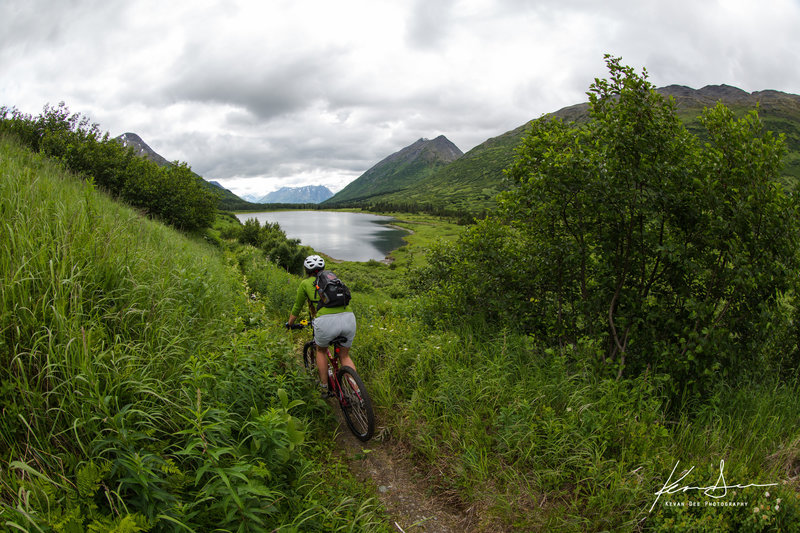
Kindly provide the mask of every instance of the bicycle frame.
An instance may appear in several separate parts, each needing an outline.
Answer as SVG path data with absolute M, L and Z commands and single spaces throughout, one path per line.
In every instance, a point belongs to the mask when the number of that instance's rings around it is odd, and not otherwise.
M 328 369 L 328 391 L 337 399 L 349 428 L 357 438 L 363 441 L 369 440 L 374 433 L 375 425 L 375 419 L 370 397 L 363 382 L 354 367 L 347 365 L 340 365 L 339 353 L 346 338 L 340 336 L 333 339 L 327 350 Z M 309 372 L 313 371 L 316 381 L 319 377 L 319 370 L 316 363 L 317 346 L 313 339 L 304 344 L 303 351 L 304 365 Z M 304 328 L 308 322 L 302 321 L 298 328 Z
M 328 370 L 328 383 L 329 391 L 333 393 L 340 401 L 346 401 L 341 390 L 338 379 L 336 377 L 339 371 L 339 358 L 338 354 L 340 349 L 340 345 L 334 342 L 327 348 Z M 315 351 L 318 347 L 314 343 Z

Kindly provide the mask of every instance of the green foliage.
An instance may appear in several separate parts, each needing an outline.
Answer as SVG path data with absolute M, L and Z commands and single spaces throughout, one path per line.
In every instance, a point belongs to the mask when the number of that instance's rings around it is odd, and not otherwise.
M 409 278 L 409 285 L 414 292 L 424 295 L 422 312 L 428 321 L 448 323 L 458 316 L 467 321 L 504 324 L 531 320 L 531 301 L 526 296 L 530 281 L 525 276 L 531 271 L 536 271 L 528 264 L 530 255 L 520 234 L 515 228 L 497 223 L 490 218 L 480 221 L 463 232 L 457 242 L 443 242 L 433 246 L 427 257 L 427 263 L 419 267 Z
M 798 506 L 795 472 L 800 451 L 794 423 L 800 415 L 796 377 L 787 383 L 773 375 L 761 373 L 735 387 L 717 384 L 705 400 L 689 406 L 676 417 L 668 407 L 670 382 L 665 376 L 644 375 L 619 379 L 598 375 L 588 363 L 604 348 L 587 339 L 561 350 L 546 348 L 511 322 L 501 329 L 464 327 L 464 322 L 446 323 L 436 329 L 415 314 L 399 316 L 400 303 L 395 301 L 392 310 L 358 309 L 357 365 L 368 381 L 374 401 L 383 406 L 381 422 L 391 429 L 393 437 L 411 448 L 413 456 L 435 473 L 425 477 L 425 484 L 456 498 L 461 506 L 481 509 L 471 531 L 626 531 L 631 530 L 668 531 L 679 521 L 687 530 L 737 531 L 752 519 L 755 507 L 774 506 L 757 517 L 764 530 L 792 530 Z M 651 513 L 648 509 L 677 461 L 684 467 L 697 466 L 692 484 L 708 486 L 718 479 L 720 458 L 726 460 L 726 480 L 733 483 L 780 483 L 768 498 L 761 489 L 744 490 L 724 500 L 748 502 L 748 507 L 685 509 L 660 504 L 679 502 L 684 495 L 666 495 Z M 713 503 L 699 492 L 684 496 Z M 780 510 L 774 510 L 775 498 L 781 498 Z
M 194 230 L 210 226 L 216 213 L 216 197 L 210 194 L 201 184 L 187 165 L 181 163 L 166 167 L 161 167 L 145 159 L 138 158 L 127 166 L 125 173 L 126 178 L 120 196 L 131 205 L 144 209 L 148 214 L 155 215 L 166 223 L 183 230 Z
M 303 273 L 303 259 L 314 251 L 306 246 L 300 246 L 299 239 L 288 239 L 278 223 L 272 223 L 266 222 L 262 227 L 257 219 L 251 218 L 246 220 L 238 236 L 239 243 L 254 246 L 264 251 L 268 260 L 282 267 L 287 271 L 298 275 Z
M 590 91 L 590 122 L 580 127 L 546 119 L 534 122 L 508 175 L 516 187 L 502 196 L 500 214 L 465 233 L 457 247 L 438 249 L 421 275 L 419 289 L 433 294 L 434 307 L 445 309 L 445 317 L 467 308 L 495 324 L 518 320 L 543 340 L 562 346 L 590 337 L 603 347 L 595 364 L 635 374 L 651 367 L 674 377 L 676 394 L 702 392 L 719 376 L 734 377 L 752 361 L 751 354 L 766 340 L 767 325 L 784 315 L 777 314 L 777 296 L 793 288 L 799 223 L 796 199 L 783 193 L 777 182 L 784 149 L 781 140 L 764 130 L 755 112 L 737 121 L 722 104 L 706 112 L 703 119 L 710 140 L 701 146 L 675 116 L 673 103 L 657 94 L 644 77 L 609 57 L 610 80 L 596 80 Z M 797 369 L 798 354 L 795 349 L 790 365 Z
M 131 149 L 101 133 L 97 124 L 89 124 L 89 119 L 78 114 L 71 114 L 63 102 L 57 107 L 45 106 L 42 114 L 35 118 L 5 107 L 0 108 L 0 132 L 14 135 L 30 148 L 61 161 L 69 169 L 86 177 L 111 194 L 179 229 L 190 231 L 209 227 L 214 220 L 218 196 L 216 192 L 205 186 L 203 180 L 194 174 L 186 163 L 177 163 L 164 168 L 146 159 L 136 157 Z

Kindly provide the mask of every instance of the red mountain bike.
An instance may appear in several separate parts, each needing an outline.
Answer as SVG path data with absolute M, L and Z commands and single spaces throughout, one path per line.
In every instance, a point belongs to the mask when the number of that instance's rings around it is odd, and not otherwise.
M 343 336 L 334 338 L 328 351 L 328 367 L 329 391 L 337 398 L 346 422 L 352 433 L 361 441 L 367 441 L 373 436 L 375 427 L 375 419 L 371 399 L 362 380 L 354 368 L 347 366 L 339 366 L 339 353 L 342 345 L 347 339 Z M 319 376 L 316 365 L 316 343 L 312 340 L 304 344 L 303 351 L 303 359 L 305 368 L 310 373 L 319 384 Z M 294 326 L 300 330 L 308 324 L 305 320 Z

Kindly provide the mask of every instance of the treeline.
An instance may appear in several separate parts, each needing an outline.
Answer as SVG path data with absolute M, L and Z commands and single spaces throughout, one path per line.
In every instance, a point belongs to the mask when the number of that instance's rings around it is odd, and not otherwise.
M 317 203 L 251 203 L 249 201 L 246 209 L 234 209 L 237 211 L 268 211 L 291 210 L 318 210 L 325 209 Z
M 180 162 L 164 167 L 135 155 L 133 148 L 125 146 L 99 131 L 99 126 L 80 114 L 72 114 L 63 102 L 56 107 L 45 106 L 43 112 L 36 117 L 22 113 L 15 108 L 0 107 L 0 134 L 13 135 L 25 145 L 35 151 L 57 159 L 68 169 L 83 176 L 111 195 L 178 229 L 189 231 L 210 227 L 214 220 L 217 210 L 218 194 L 202 184 L 202 179 L 192 172 L 188 165 Z
M 439 204 L 435 204 L 415 202 L 399 202 L 388 200 L 371 201 L 363 200 L 353 200 L 344 202 L 329 204 L 319 207 L 321 209 L 361 209 L 365 211 L 378 213 L 397 212 L 415 214 L 428 214 L 449 219 L 460 225 L 468 225 L 473 223 L 476 218 L 484 218 L 489 211 L 473 212 L 460 209 L 456 209 Z
M 533 123 L 507 176 L 515 187 L 501 196 L 499 210 L 466 231 L 457 244 L 442 244 L 431 252 L 428 266 L 414 276 L 416 291 L 427 296 L 432 320 L 462 320 L 465 315 L 500 328 L 515 324 L 559 352 L 593 354 L 590 363 L 600 374 L 618 378 L 654 373 L 669 376 L 669 393 L 677 407 L 688 398 L 702 398 L 716 383 L 733 383 L 756 367 L 760 375 L 774 372 L 795 377 L 800 367 L 796 304 L 800 215 L 797 198 L 780 187 L 781 163 L 785 150 L 783 138 L 765 130 L 755 111 L 739 120 L 722 104 L 705 111 L 701 119 L 707 133 L 707 142 L 689 133 L 676 115 L 674 102 L 658 94 L 644 76 L 640 76 L 614 58 L 607 58 L 611 80 L 597 80 L 590 90 L 590 122 L 581 126 L 544 118 Z
M 252 211 L 263 210 L 269 211 L 288 210 L 319 210 L 342 209 L 355 209 L 375 213 L 397 212 L 415 214 L 428 214 L 451 220 L 460 225 L 470 225 L 477 219 L 483 218 L 488 214 L 487 210 L 474 212 L 446 207 L 442 205 L 412 202 L 377 201 L 369 202 L 360 199 L 329 204 L 325 203 L 310 203 L 298 204 L 286 203 L 250 204 L 244 209 L 237 208 L 236 210 Z

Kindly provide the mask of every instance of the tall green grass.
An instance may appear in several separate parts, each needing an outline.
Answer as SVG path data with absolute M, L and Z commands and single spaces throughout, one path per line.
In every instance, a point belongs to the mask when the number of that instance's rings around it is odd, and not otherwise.
M 116 203 L 45 158 L 35 155 L 6 138 L 0 138 L 0 411 L 0 527 L 7 530 L 56 531 L 352 531 L 385 529 L 381 507 L 330 458 L 327 424 L 330 414 L 299 371 L 291 339 L 278 326 L 259 322 L 260 311 L 249 300 L 237 266 L 206 244 L 191 240 Z
M 477 531 L 615 531 L 668 530 L 683 527 L 685 531 L 797 531 L 800 526 L 800 494 L 797 477 L 800 466 L 800 406 L 798 381 L 785 382 L 770 376 L 758 376 L 736 388 L 721 384 L 706 404 L 685 407 L 676 418 L 666 404 L 665 378 L 651 375 L 629 380 L 600 379 L 585 361 L 591 361 L 591 343 L 561 351 L 545 350 L 519 331 L 487 331 L 453 323 L 448 330 L 436 330 L 415 320 L 413 310 L 402 316 L 402 305 L 395 305 L 393 313 L 360 327 L 354 355 L 386 422 L 397 437 L 408 443 L 417 459 L 438 474 L 427 480 L 434 489 L 449 495 L 475 513 Z M 689 486 L 711 486 L 719 479 L 721 459 L 725 461 L 725 478 L 729 484 L 779 483 L 768 490 L 751 488 L 728 500 L 748 502 L 747 508 L 664 507 L 664 501 L 701 501 L 703 491 L 663 496 L 651 513 L 650 507 L 677 461 L 681 470 L 696 467 Z

